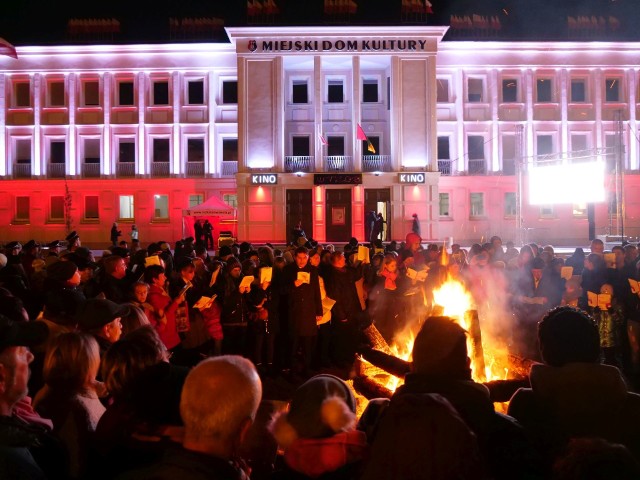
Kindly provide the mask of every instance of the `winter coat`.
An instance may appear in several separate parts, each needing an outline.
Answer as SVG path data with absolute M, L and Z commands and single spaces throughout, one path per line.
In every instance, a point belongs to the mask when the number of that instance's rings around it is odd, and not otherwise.
M 313 336 L 317 334 L 316 316 L 322 316 L 323 312 L 319 282 L 318 273 L 317 269 L 308 263 L 301 270 L 295 262 L 285 266 L 283 272 L 284 277 L 283 279 L 284 285 L 288 293 L 289 309 L 289 319 L 290 329 L 294 336 Z M 304 283 L 297 288 L 294 283 L 300 272 L 307 272 L 310 276 L 310 283 Z

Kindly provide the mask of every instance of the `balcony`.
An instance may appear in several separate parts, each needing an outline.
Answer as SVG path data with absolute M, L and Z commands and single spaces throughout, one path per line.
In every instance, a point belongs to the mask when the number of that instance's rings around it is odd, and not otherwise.
M 192 162 L 186 162 L 186 177 L 200 177 L 204 176 L 204 162 Z
M 391 164 L 391 159 L 389 155 L 363 155 L 362 160 L 362 168 L 364 172 L 388 172 L 392 171 Z
M 49 163 L 47 170 L 47 178 L 65 178 L 66 171 L 65 170 L 65 163 Z
M 120 162 L 116 164 L 116 173 L 118 177 L 122 177 L 124 178 L 128 177 L 130 178 L 135 177 L 135 162 Z
M 468 164 L 468 175 L 485 175 L 487 170 L 486 165 L 486 159 L 469 159 Z
M 444 159 L 446 160 L 438 160 L 438 170 L 442 176 L 449 176 L 453 175 L 453 161 L 449 159 Z
M 100 163 L 83 163 L 82 166 L 82 178 L 100 178 Z
M 170 164 L 168 161 L 158 162 L 160 161 L 155 161 L 151 163 L 151 177 L 170 177 Z
M 31 178 L 31 163 L 16 163 L 13 167 L 13 178 Z
M 324 158 L 325 172 L 353 172 L 352 156 L 325 156 Z
M 221 172 L 221 176 L 224 177 L 233 177 L 237 174 L 238 170 L 238 162 L 236 161 L 222 161 Z
M 289 173 L 302 172 L 309 173 L 313 172 L 314 168 L 314 156 L 285 156 L 285 172 Z

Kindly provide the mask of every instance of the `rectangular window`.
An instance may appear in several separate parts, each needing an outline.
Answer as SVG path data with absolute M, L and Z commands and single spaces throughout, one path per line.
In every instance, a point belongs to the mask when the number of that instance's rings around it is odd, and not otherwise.
M 380 138 L 377 136 L 368 136 L 368 142 L 364 140 L 362 142 L 362 149 L 363 155 L 380 155 Z M 369 150 L 369 143 L 370 143 L 374 151 Z
M 516 192 L 505 192 L 504 197 L 504 217 L 512 217 L 516 215 Z
M 579 103 L 586 102 L 586 79 L 571 79 L 571 103 Z
M 64 81 L 60 81 L 53 81 L 48 84 L 49 88 L 49 107 L 65 107 L 65 96 Z
M 119 220 L 134 220 L 134 195 L 119 195 Z
M 84 139 L 84 164 L 99 164 L 101 155 L 100 154 L 100 139 Z
M 547 218 L 551 217 L 555 217 L 554 205 L 544 205 L 540 207 L 540 217 Z
M 223 150 L 222 161 L 238 161 L 238 140 L 234 139 L 224 138 L 223 141 Z
M 580 203 L 578 204 L 573 204 L 572 207 L 572 213 L 574 217 L 586 217 L 587 215 L 587 204 L 585 203 Z
M 328 103 L 344 103 L 343 84 L 343 80 L 328 80 L 328 88 L 327 95 Z
M 575 152 L 579 151 L 583 151 L 588 149 L 587 138 L 587 134 L 571 134 L 571 150 Z
M 15 84 L 14 88 L 15 94 L 15 107 L 31 107 L 30 86 L 30 82 L 20 82 Z
M 188 82 L 188 96 L 187 103 L 190 105 L 204 105 L 204 80 L 194 80 Z
M 479 103 L 483 102 L 483 80 L 478 78 L 469 78 L 467 83 L 468 95 L 468 102 L 473 103 Z
M 310 156 L 310 140 L 309 136 L 292 136 L 292 156 Z
M 502 79 L 502 101 L 505 103 L 512 103 L 517 102 L 517 88 L 518 84 L 516 79 Z
M 450 202 L 449 193 L 439 193 L 439 216 L 444 217 L 448 217 L 450 214 Z
M 308 104 L 308 84 L 306 80 L 294 80 L 292 83 L 292 104 Z
M 437 136 L 437 156 L 438 160 L 450 160 L 450 136 Z
M 536 137 L 536 155 L 547 155 L 553 153 L 553 136 L 551 135 L 541 134 Z
M 84 218 L 88 220 L 95 220 L 99 219 L 99 196 L 86 196 L 85 201 Z
M 237 208 L 238 204 L 237 199 L 237 194 L 223 194 L 223 202 L 230 206 L 234 208 Z
M 437 81 L 437 103 L 449 103 L 449 83 L 448 79 L 444 79 L 438 78 Z
M 17 196 L 16 199 L 16 213 L 15 220 L 19 222 L 23 222 L 25 223 L 30 221 L 30 197 L 26 196 Z
M 516 137 L 513 135 L 504 135 L 502 138 L 502 168 L 503 174 L 508 175 L 515 175 L 516 144 Z
M 153 83 L 153 99 L 152 104 L 156 106 L 164 106 L 169 105 L 169 82 L 165 80 L 166 81 L 157 81 Z
M 16 141 L 15 148 L 15 163 L 22 164 L 31 164 L 31 139 L 20 139 Z
M 66 141 L 51 141 L 50 146 L 50 163 L 55 164 L 64 164 L 66 155 Z
M 551 79 L 545 78 L 538 78 L 536 82 L 536 86 L 537 100 L 538 103 L 548 103 L 552 102 L 552 83 Z
M 153 162 L 170 162 L 170 139 L 166 138 L 154 138 L 153 141 Z
M 156 194 L 154 197 L 154 219 L 169 219 L 168 202 L 168 195 L 160 195 Z
M 470 213 L 471 217 L 477 217 L 484 216 L 484 193 L 470 193 Z
M 90 81 L 86 81 L 83 83 L 84 93 L 84 106 L 90 107 L 91 106 L 100 106 L 99 85 L 99 81 L 95 80 Z
M 468 156 L 469 160 L 477 160 L 485 158 L 484 151 L 484 136 L 479 136 L 469 135 L 467 141 L 468 139 Z
M 122 81 L 118 83 L 118 106 L 134 106 L 134 85 L 133 81 Z
M 205 152 L 204 138 L 189 138 L 187 142 L 187 150 L 188 148 L 187 157 L 187 162 L 204 162 Z
M 135 163 L 135 139 L 121 139 L 119 142 L 119 154 L 118 161 L 121 163 Z
M 329 144 L 327 147 L 327 156 L 345 156 L 345 140 L 344 136 L 328 136 L 327 140 Z
M 204 201 L 204 195 L 202 194 L 190 194 L 189 197 L 189 207 L 191 208 L 199 205 L 203 203 Z
M 605 95 L 605 102 L 620 102 L 620 78 L 607 78 L 605 81 L 605 86 L 606 90 Z
M 234 81 L 226 81 L 222 82 L 222 104 L 238 104 L 238 83 L 235 79 Z
M 362 103 L 377 103 L 379 100 L 379 96 L 378 81 L 374 79 L 363 79 Z
M 50 199 L 50 215 L 49 219 L 52 221 L 59 221 L 64 220 L 65 215 L 64 212 L 64 196 L 52 196 Z

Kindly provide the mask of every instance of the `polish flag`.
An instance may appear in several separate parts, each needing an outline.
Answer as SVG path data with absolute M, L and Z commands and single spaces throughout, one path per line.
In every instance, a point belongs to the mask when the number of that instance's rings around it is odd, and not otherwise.
M 4 39 L 0 38 L 0 55 L 8 56 L 15 59 L 18 59 L 18 56 L 15 47 Z
M 321 134 L 320 133 L 319 137 L 321 144 L 324 145 L 328 146 L 329 144 L 325 137 Z
M 356 136 L 357 140 L 369 141 L 364 131 L 360 125 L 361 124 L 357 124 L 357 129 Z

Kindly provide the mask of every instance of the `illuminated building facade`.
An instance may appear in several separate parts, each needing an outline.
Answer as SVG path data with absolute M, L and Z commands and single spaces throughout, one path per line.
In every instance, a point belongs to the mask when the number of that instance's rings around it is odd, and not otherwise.
M 566 43 L 442 42 L 447 27 L 393 27 L 228 28 L 229 43 L 101 46 L 18 47 L 19 60 L 0 56 L 0 225 L 0 241 L 35 238 L 44 242 L 66 236 L 68 216 L 86 244 L 101 246 L 107 243 L 112 222 L 118 221 L 125 235 L 135 222 L 142 242 L 179 239 L 185 235 L 183 212 L 214 196 L 238 209 L 233 218 L 223 218 L 216 228 L 236 231 L 239 240 L 285 242 L 299 220 L 308 235 L 322 242 L 347 241 L 350 237 L 365 238 L 367 212 L 381 212 L 386 222 L 385 240 L 402 239 L 411 228 L 412 213 L 418 214 L 423 238 L 471 243 L 494 236 L 561 245 L 584 245 L 589 239 L 589 222 L 597 234 L 623 231 L 631 237 L 640 234 L 639 168 L 637 123 L 640 70 L 634 58 L 637 43 Z M 548 204 L 530 205 L 527 170 L 538 164 L 578 164 L 596 159 L 618 167 L 618 174 L 604 177 L 605 199 L 591 207 L 584 201 L 554 204 L 550 188 Z M 567 183 L 583 182 L 570 173 Z

